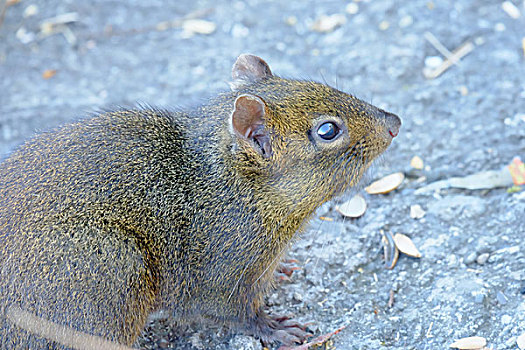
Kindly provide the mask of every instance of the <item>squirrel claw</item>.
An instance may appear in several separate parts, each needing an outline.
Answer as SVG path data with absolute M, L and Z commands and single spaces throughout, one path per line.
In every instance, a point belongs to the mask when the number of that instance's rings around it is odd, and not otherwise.
M 307 327 L 292 319 L 290 315 L 282 316 L 284 315 L 275 316 L 266 316 L 258 321 L 264 323 L 259 326 L 263 334 L 261 337 L 262 342 L 266 345 L 278 343 L 285 345 L 301 344 L 309 337 L 314 335 L 306 330 Z

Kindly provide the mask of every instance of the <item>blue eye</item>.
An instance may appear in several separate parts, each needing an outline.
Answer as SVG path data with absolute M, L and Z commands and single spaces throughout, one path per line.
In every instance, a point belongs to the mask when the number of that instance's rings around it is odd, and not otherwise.
M 321 124 L 317 130 L 317 134 L 323 139 L 326 140 L 333 140 L 339 133 L 339 128 L 335 123 L 331 122 L 326 122 L 322 124 Z

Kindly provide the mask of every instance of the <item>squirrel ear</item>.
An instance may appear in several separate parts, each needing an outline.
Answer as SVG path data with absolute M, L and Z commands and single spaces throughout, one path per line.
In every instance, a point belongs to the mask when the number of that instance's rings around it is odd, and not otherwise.
M 231 115 L 230 122 L 230 127 L 236 136 L 249 142 L 255 150 L 265 158 L 271 157 L 272 151 L 270 139 L 268 131 L 265 125 L 265 105 L 262 99 L 253 95 L 244 94 L 236 98 L 234 105 L 234 109 Z
M 242 54 L 237 59 L 232 69 L 232 74 L 233 82 L 230 84 L 233 91 L 237 90 L 243 85 L 255 82 L 265 78 L 271 77 L 272 73 L 267 63 L 260 57 L 249 54 Z

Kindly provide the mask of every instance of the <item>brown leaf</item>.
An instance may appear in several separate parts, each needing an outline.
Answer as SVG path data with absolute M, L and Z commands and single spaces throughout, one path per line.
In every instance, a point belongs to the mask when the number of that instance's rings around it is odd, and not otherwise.
M 53 69 L 47 69 L 49 70 L 45 70 L 42 75 L 42 78 L 47 79 L 49 79 L 55 76 L 57 72 L 57 70 Z

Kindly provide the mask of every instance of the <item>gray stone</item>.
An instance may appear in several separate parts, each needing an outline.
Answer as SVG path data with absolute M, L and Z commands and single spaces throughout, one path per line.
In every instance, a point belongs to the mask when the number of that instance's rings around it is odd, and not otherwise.
M 250 336 L 236 335 L 238 336 L 236 336 L 230 340 L 229 344 L 231 348 L 231 349 L 246 350 L 258 350 L 262 349 L 261 342 L 256 339 Z
M 448 221 L 453 221 L 463 216 L 467 218 L 472 219 L 484 213 L 486 207 L 482 199 L 474 196 L 456 195 L 451 195 L 436 201 L 429 203 L 428 208 L 428 212 L 436 215 L 442 219 Z
M 488 253 L 482 253 L 476 258 L 476 262 L 480 265 L 484 265 L 487 261 L 489 258 L 490 254 Z

